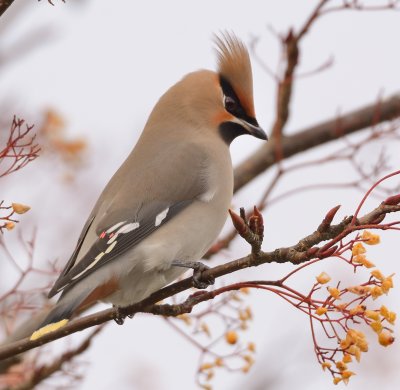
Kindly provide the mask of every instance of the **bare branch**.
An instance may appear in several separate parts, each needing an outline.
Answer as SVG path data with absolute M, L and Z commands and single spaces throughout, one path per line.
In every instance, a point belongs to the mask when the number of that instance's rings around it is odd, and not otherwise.
M 14 43 L 11 47 L 3 48 L 0 52 L 0 68 L 10 64 L 11 62 L 19 59 L 47 43 L 54 38 L 55 33 L 51 27 L 45 26 L 37 29 L 33 31 L 27 36 L 25 36 Z
M 283 129 L 286 124 L 289 117 L 289 109 L 292 93 L 295 69 L 296 70 L 300 53 L 299 44 L 301 40 L 309 30 L 320 14 L 320 11 L 329 0 L 321 0 L 297 34 L 293 29 L 290 29 L 286 36 L 281 40 L 285 56 L 286 65 L 282 76 L 279 77 L 276 104 L 276 117 L 273 125 L 271 134 L 273 139 L 280 144 L 280 139 L 283 133 Z M 281 157 L 282 159 L 280 147 L 276 149 L 277 156 Z
M 235 191 L 239 190 L 254 178 L 268 169 L 277 163 L 276 152 L 277 147 L 281 148 L 282 158 L 288 158 L 309 149 L 338 139 L 347 135 L 367 128 L 376 124 L 391 120 L 400 116 L 400 92 L 387 99 L 361 108 L 350 112 L 340 117 L 332 119 L 299 131 L 290 136 L 282 137 L 279 144 L 273 139 L 268 143 L 264 145 L 255 152 L 235 169 Z
M 0 0 L 0 18 L 4 13 L 14 1 L 15 0 Z M 52 5 L 54 5 L 52 1 L 53 0 L 48 0 L 48 3 Z M 64 3 L 65 3 L 65 0 L 60 0 Z M 39 2 L 42 0 L 38 0 Z
M 49 4 L 51 4 L 52 6 L 56 5 L 52 2 L 55 0 L 47 0 Z M 60 0 L 64 3 L 65 3 L 65 0 Z M 39 2 L 42 0 L 38 0 Z
M 61 370 L 62 366 L 66 363 L 74 359 L 75 357 L 80 355 L 84 352 L 90 347 L 91 343 L 94 338 L 104 328 L 101 326 L 95 329 L 84 341 L 80 343 L 80 345 L 74 348 L 63 353 L 56 359 L 50 364 L 37 367 L 35 367 L 31 377 L 27 381 L 16 386 L 6 388 L 3 390 L 28 390 L 36 388 L 37 385 L 49 377 L 53 374 Z
M 9 136 L 5 146 L 0 152 L 0 164 L 7 164 L 5 168 L 1 167 L 0 174 L 0 178 L 19 170 L 35 159 L 39 156 L 40 148 L 36 142 L 36 134 L 32 135 L 31 134 L 33 127 L 26 124 L 24 120 L 18 119 L 14 116 L 9 132 Z M 24 123 L 26 127 L 23 127 Z
M 400 211 L 400 205 L 396 203 L 400 197 L 391 197 L 367 214 L 357 219 L 356 223 L 352 223 L 352 217 L 347 217 L 340 223 L 336 225 L 331 225 L 325 216 L 323 232 L 318 230 L 302 239 L 296 244 L 290 247 L 277 249 L 271 252 L 264 252 L 254 253 L 247 256 L 204 271 L 204 278 L 217 278 L 243 269 L 268 263 L 285 263 L 289 262 L 296 265 L 315 259 L 329 257 L 335 248 L 334 243 L 355 231 L 366 229 L 397 229 L 395 223 L 381 224 L 382 221 L 387 214 Z M 22 352 L 32 349 L 68 335 L 122 316 L 131 316 L 139 312 L 143 312 L 173 316 L 191 312 L 192 308 L 199 303 L 213 298 L 214 292 L 198 292 L 188 297 L 184 303 L 173 305 L 157 305 L 156 303 L 183 291 L 193 287 L 193 278 L 189 277 L 159 290 L 142 301 L 123 309 L 109 309 L 72 321 L 65 326 L 38 339 L 32 341 L 27 338 L 0 348 L 0 360 L 6 359 Z M 332 240 L 320 248 L 315 246 L 326 240 Z
M 14 1 L 15 0 L 0 0 L 0 18 L 8 8 Z

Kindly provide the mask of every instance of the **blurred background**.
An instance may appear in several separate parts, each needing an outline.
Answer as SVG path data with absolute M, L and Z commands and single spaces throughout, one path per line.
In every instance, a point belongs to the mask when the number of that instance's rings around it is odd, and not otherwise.
M 252 50 L 256 110 L 259 123 L 268 130 L 276 116 L 276 82 L 260 63 L 279 73 L 283 61 L 279 37 L 302 25 L 318 2 L 289 0 L 274 1 L 204 0 L 200 2 L 150 0 L 145 2 L 93 0 L 54 0 L 54 7 L 46 1 L 16 0 L 0 20 L 0 123 L 3 140 L 14 114 L 35 125 L 42 150 L 41 158 L 1 182 L 1 199 L 27 204 L 32 207 L 13 232 L 5 232 L 7 243 L 22 262 L 26 253 L 18 246 L 21 236 L 28 240 L 35 234 L 34 258 L 41 266 L 55 261 L 62 268 L 73 249 L 81 228 L 101 190 L 135 144 L 153 106 L 164 91 L 187 73 L 202 68 L 215 69 L 216 60 L 212 40 L 213 34 L 226 30 L 235 32 Z M 394 10 L 358 11 L 344 10 L 330 13 L 320 18 L 301 42 L 300 62 L 296 74 L 310 76 L 297 78 L 290 107 L 292 112 L 284 133 L 289 134 L 400 92 L 400 57 L 396 46 L 400 35 L 400 13 Z M 195 379 L 200 351 L 161 318 L 138 314 L 121 327 L 111 322 L 95 340 L 91 348 L 65 369 L 78 375 L 77 383 L 59 374 L 45 382 L 42 387 L 93 389 L 187 389 L 196 388 Z M 308 389 L 333 388 L 331 377 L 322 371 L 314 355 L 308 318 L 277 297 L 265 292 L 252 292 L 245 298 L 253 313 L 254 319 L 240 337 L 256 344 L 255 363 L 248 373 L 218 371 L 211 382 L 214 389 Z M 308 170 L 294 170 L 273 190 L 271 206 L 264 209 L 265 229 L 264 251 L 290 245 L 314 231 L 328 210 L 338 204 L 342 205 L 337 218 L 352 214 L 371 183 L 367 181 L 354 185 L 360 177 L 347 161 L 336 161 L 331 164 L 312 164 Z M 350 389 L 395 389 L 400 384 L 400 355 L 397 343 L 387 349 L 380 347 L 371 333 L 370 349 L 352 369 L 358 374 L 349 383 Z M 399 143 L 383 140 L 368 144 L 357 152 L 356 159 L 369 173 L 385 151 L 385 173 L 399 168 Z M 385 232 L 380 246 L 371 248 L 368 253 L 385 275 L 399 270 L 398 234 Z M 274 174 L 270 169 L 235 195 L 233 208 L 249 207 L 257 203 Z M 250 279 L 275 279 L 290 271 L 292 266 L 266 265 L 227 277 L 222 283 Z M 362 132 L 346 140 L 328 144 L 292 158 L 290 164 L 320 159 L 364 138 Z M 242 162 L 262 145 L 262 141 L 242 136 L 230 146 L 234 164 Z M 307 290 L 322 270 L 339 277 L 342 271 L 335 261 L 328 261 L 304 273 L 295 283 L 298 288 Z M 211 261 L 215 264 L 249 254 L 248 244 L 238 238 Z M 0 283 L 5 290 L 14 283 L 13 267 L 5 261 L 0 264 Z M 394 290 L 384 301 L 393 310 L 398 309 L 399 290 Z M 72 341 L 61 340 L 46 348 L 52 352 L 64 350 Z M 365 206 L 365 211 L 375 208 L 385 197 L 372 197 Z M 364 1 L 365 5 L 386 5 L 386 1 Z M 331 64 L 322 71 L 312 72 L 325 64 Z M 87 333 L 71 336 L 75 341 Z M 342 1 L 331 1 L 332 6 L 341 5 Z M 284 197 L 290 190 L 294 195 Z M 309 190 L 298 190 L 309 185 Z M 46 360 L 45 352 L 39 358 Z

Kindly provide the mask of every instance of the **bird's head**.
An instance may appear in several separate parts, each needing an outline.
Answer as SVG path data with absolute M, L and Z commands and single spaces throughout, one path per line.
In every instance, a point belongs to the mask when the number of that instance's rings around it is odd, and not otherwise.
M 249 54 L 244 44 L 235 36 L 226 32 L 220 37 L 216 36 L 215 41 L 217 46 L 218 66 L 218 78 L 222 103 L 219 107 L 221 121 L 218 124 L 219 131 L 224 140 L 229 143 L 238 136 L 244 134 L 249 134 L 261 139 L 266 140 L 267 136 L 256 120 L 254 107 L 252 69 Z
M 182 132 L 193 131 L 197 129 L 200 133 L 204 131 L 211 132 L 224 140 L 228 145 L 239 135 L 248 134 L 267 141 L 267 136 L 256 120 L 253 99 L 253 85 L 251 64 L 249 54 L 244 44 L 235 35 L 228 33 L 224 33 L 215 37 L 218 62 L 218 68 L 216 72 L 205 70 L 200 70 L 189 74 L 167 91 L 162 97 L 156 106 L 149 120 L 148 127 L 154 129 L 167 122 L 171 125 L 170 130 L 179 136 L 183 136 Z

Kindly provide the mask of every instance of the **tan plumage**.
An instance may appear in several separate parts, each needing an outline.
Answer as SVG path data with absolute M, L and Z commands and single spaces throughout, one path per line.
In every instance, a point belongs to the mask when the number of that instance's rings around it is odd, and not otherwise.
M 70 318 L 74 313 L 98 300 L 109 302 L 117 306 L 125 306 L 141 300 L 178 277 L 185 269 L 176 266 L 176 262 L 187 263 L 199 260 L 216 238 L 225 222 L 233 191 L 233 173 L 229 149 L 230 141 L 242 134 L 250 134 L 262 139 L 267 139 L 254 116 L 251 68 L 249 56 L 245 47 L 233 34 L 226 34 L 217 39 L 219 71 L 200 70 L 189 74 L 167 91 L 156 104 L 134 149 L 104 189 L 92 211 L 80 235 L 77 246 L 64 270 L 50 292 L 49 297 L 62 292 L 58 303 L 41 325 L 52 323 L 64 324 L 61 320 Z M 35 334 L 40 338 L 42 330 Z

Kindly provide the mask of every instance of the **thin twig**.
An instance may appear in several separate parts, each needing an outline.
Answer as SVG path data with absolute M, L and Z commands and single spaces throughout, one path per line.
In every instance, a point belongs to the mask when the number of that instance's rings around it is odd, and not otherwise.
M 347 217 L 340 224 L 330 226 L 323 232 L 316 231 L 290 247 L 277 249 L 272 252 L 259 252 L 257 256 L 249 255 L 244 257 L 207 270 L 203 273 L 205 278 L 217 278 L 246 268 L 268 263 L 286 263 L 301 264 L 316 258 L 327 257 L 332 247 L 328 245 L 320 248 L 314 246 L 326 240 L 336 241 L 337 236 L 344 236 L 367 227 L 377 229 L 391 229 L 391 224 L 386 225 L 375 222 L 390 213 L 400 211 L 400 205 L 391 203 L 387 204 L 384 202 L 369 213 L 359 218 L 357 225 L 351 225 L 352 217 Z M 183 291 L 190 289 L 193 285 L 193 278 L 189 277 L 159 290 L 144 300 L 121 310 L 109 309 L 72 321 L 67 325 L 36 340 L 31 341 L 27 338 L 0 348 L 0 360 L 5 359 L 76 332 L 115 319 L 121 315 L 132 315 L 139 312 L 168 315 L 177 315 L 190 312 L 195 305 L 211 298 L 213 292 L 199 292 L 189 296 L 185 302 L 175 305 L 157 305 L 156 303 Z

